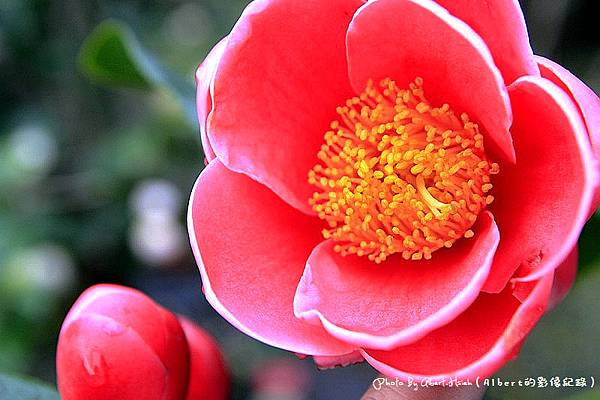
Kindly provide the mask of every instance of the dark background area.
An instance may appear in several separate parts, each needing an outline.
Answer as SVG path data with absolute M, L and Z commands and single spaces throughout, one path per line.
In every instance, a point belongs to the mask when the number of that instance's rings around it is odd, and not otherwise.
M 298 361 L 292 354 L 268 347 L 238 332 L 213 311 L 201 295 L 201 284 L 189 246 L 185 226 L 185 211 L 191 186 L 204 164 L 196 124 L 186 113 L 185 102 L 193 102 L 193 72 L 210 48 L 231 29 L 247 1 L 225 0 L 127 0 L 0 0 L 0 371 L 35 376 L 50 383 L 55 383 L 54 351 L 61 322 L 76 296 L 87 286 L 100 282 L 114 282 L 138 288 L 168 308 L 193 318 L 214 335 L 221 344 L 233 374 L 234 399 L 324 399 L 359 398 L 376 374 L 367 364 L 318 373 L 310 360 Z M 600 237 L 600 218 L 596 215 L 589 223 L 580 241 L 581 271 L 575 288 L 564 303 L 544 318 L 523 347 L 520 358 L 503 369 L 498 375 L 507 379 L 544 376 L 600 378 L 600 314 L 600 273 L 597 242 Z M 596 0 L 531 0 L 522 2 L 535 52 L 557 61 L 576 74 L 598 93 L 600 86 L 600 3 Z M 79 51 L 99 23 L 111 17 L 130 27 L 142 45 L 178 76 L 186 89 L 177 94 L 144 79 L 129 76 L 129 88 L 102 79 L 90 71 Z M 492 388 L 485 397 L 491 399 L 556 399 L 568 396 L 596 396 L 580 389 L 527 389 Z

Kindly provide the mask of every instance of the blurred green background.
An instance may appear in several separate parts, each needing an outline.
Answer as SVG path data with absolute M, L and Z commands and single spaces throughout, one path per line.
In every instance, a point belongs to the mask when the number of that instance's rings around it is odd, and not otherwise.
M 199 278 L 187 239 L 184 216 L 190 188 L 204 164 L 194 112 L 194 70 L 211 47 L 230 30 L 247 1 L 225 0 L 0 0 L 0 372 L 33 376 L 54 385 L 54 350 L 61 321 L 75 298 L 85 287 L 98 282 L 115 282 L 139 288 L 172 310 L 188 315 L 218 337 L 234 375 L 234 399 L 324 399 L 359 398 L 376 374 L 367 364 L 317 373 L 310 360 L 296 361 L 294 356 L 259 343 L 234 330 L 210 308 L 201 295 Z M 588 377 L 600 378 L 600 266 L 598 244 L 600 237 L 600 217 L 592 218 L 581 239 L 581 271 L 576 286 L 565 302 L 544 318 L 523 347 L 520 358 L 503 369 L 497 376 L 509 379 L 532 377 Z M 596 25 L 600 12 L 598 0 L 522 0 L 535 52 L 556 60 L 574 72 L 598 92 L 600 88 L 600 31 Z M 542 389 L 491 388 L 486 399 L 519 399 L 600 398 L 600 394 L 578 388 Z

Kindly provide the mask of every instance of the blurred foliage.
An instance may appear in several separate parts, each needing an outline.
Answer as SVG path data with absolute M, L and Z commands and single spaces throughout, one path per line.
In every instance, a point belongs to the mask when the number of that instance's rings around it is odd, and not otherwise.
M 83 71 L 92 79 L 108 85 L 149 89 L 162 88 L 174 96 L 180 103 L 191 125 L 196 127 L 195 105 L 194 101 L 195 91 L 193 84 L 168 70 L 158 63 L 150 53 L 140 45 L 133 33 L 127 26 L 115 21 L 108 20 L 101 23 L 85 41 L 81 50 L 79 59 Z
M 203 164 L 194 111 L 194 70 L 210 48 L 230 30 L 248 0 L 57 0 L 1 0 L 0 5 L 0 188 L 0 370 L 34 375 L 54 383 L 54 350 L 61 321 L 75 297 L 86 287 L 97 282 L 114 282 L 138 287 L 169 308 L 197 319 L 220 340 L 233 371 L 235 399 L 247 398 L 257 372 L 295 356 L 258 343 L 233 329 L 208 306 L 200 292 L 200 282 L 185 237 L 185 200 Z M 592 312 L 600 302 L 600 263 L 597 243 L 600 236 L 600 218 L 596 215 L 588 224 L 580 240 L 581 272 L 577 285 L 565 303 L 544 318 L 525 345 L 520 358 L 500 372 L 501 377 L 600 372 L 598 333 L 600 318 Z M 600 2 L 593 0 L 522 0 L 535 52 L 564 64 L 597 91 L 600 87 L 600 32 L 596 26 Z M 305 388 L 306 398 L 358 398 L 375 373 L 366 365 L 316 373 L 309 360 L 292 363 L 309 377 Z M 489 390 L 487 399 L 558 399 L 569 392 L 548 392 Z M 18 381 L 0 376 L 0 400 L 2 389 Z
M 59 396 L 58 393 L 47 386 L 30 379 L 23 379 L 0 374 L 0 400 L 59 400 Z
M 140 51 L 139 45 L 127 27 L 114 21 L 105 21 L 96 27 L 83 44 L 80 54 L 80 62 L 83 70 L 92 79 L 104 84 L 148 89 L 151 85 L 149 81 L 145 76 L 143 64 L 145 60 L 138 61 L 135 57 Z
M 192 118 L 194 98 L 194 69 L 212 44 L 215 34 L 195 24 L 202 18 L 208 21 L 227 19 L 228 26 L 233 23 L 235 15 L 224 16 L 218 3 L 156 2 L 7 0 L 0 2 L 0 73 L 3 79 L 0 97 L 0 290 L 0 370 L 35 374 L 50 381 L 54 380 L 53 353 L 61 321 L 74 297 L 86 286 L 99 281 L 129 283 L 139 271 L 149 271 L 146 260 L 136 253 L 132 226 L 145 224 L 151 218 L 132 211 L 131 195 L 144 181 L 168 181 L 180 203 L 166 216 L 174 227 L 175 237 L 164 237 L 165 241 L 176 240 L 170 259 L 158 266 L 176 275 L 194 270 L 194 262 L 188 250 L 183 211 L 192 184 L 204 163 L 197 135 L 197 124 Z M 140 34 L 157 54 L 163 53 L 172 56 L 169 73 L 135 38 Z M 238 2 L 231 2 L 231 12 L 244 6 Z M 139 251 L 158 251 L 142 244 Z M 119 89 L 126 86 L 137 90 Z
M 566 378 L 586 378 L 586 387 L 567 387 L 542 389 L 513 387 L 493 388 L 488 390 L 486 400 L 506 399 L 551 400 L 564 398 L 568 395 L 582 395 L 582 399 L 599 399 L 598 392 L 583 393 L 591 390 L 591 375 L 595 380 L 595 388 L 599 383 L 600 360 L 597 358 L 600 353 L 600 343 L 597 339 L 600 331 L 600 314 L 590 311 L 596 309 L 600 301 L 600 262 L 596 261 L 594 265 L 588 267 L 585 278 L 578 280 L 574 289 L 561 304 L 544 316 L 525 342 L 517 359 L 507 365 L 496 375 L 508 381 L 531 377 L 536 378 L 543 377 L 549 380 L 554 377 Z

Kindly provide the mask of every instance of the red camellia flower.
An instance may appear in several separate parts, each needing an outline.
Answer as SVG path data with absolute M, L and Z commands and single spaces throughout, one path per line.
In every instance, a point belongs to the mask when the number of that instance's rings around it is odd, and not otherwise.
M 550 304 L 559 301 L 573 281 L 577 262 L 576 241 L 586 220 L 597 204 L 598 162 L 600 155 L 599 97 L 565 69 L 532 53 L 519 1 L 439 0 L 258 0 L 249 4 L 230 34 L 213 49 L 197 72 L 197 106 L 208 165 L 195 183 L 189 209 L 189 229 L 206 296 L 215 309 L 240 330 L 268 344 L 313 357 L 320 366 L 334 366 L 364 359 L 384 374 L 398 378 L 488 376 L 515 355 L 527 334 Z
M 63 400 L 143 399 L 148 400 L 222 400 L 228 397 L 228 379 L 223 360 L 215 343 L 205 332 L 189 321 L 182 318 L 180 323 L 175 315 L 164 309 L 140 292 L 126 287 L 102 284 L 94 286 L 85 291 L 70 310 L 62 326 L 58 344 L 56 361 L 59 391 Z

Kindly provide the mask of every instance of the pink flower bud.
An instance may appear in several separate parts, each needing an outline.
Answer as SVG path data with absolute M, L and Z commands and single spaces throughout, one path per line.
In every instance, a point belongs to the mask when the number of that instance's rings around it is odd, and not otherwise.
M 216 342 L 208 333 L 192 322 L 180 316 L 179 321 L 182 327 L 188 342 L 190 354 L 190 368 L 189 381 L 186 400 L 224 400 L 228 398 L 229 392 L 229 375 L 224 360 Z
M 189 370 L 189 349 L 184 333 L 176 317 L 136 290 L 119 286 L 102 284 L 94 286 L 85 291 L 70 310 L 61 329 L 57 352 L 58 387 L 63 400 L 96 400 L 140 399 L 183 400 L 187 388 Z

